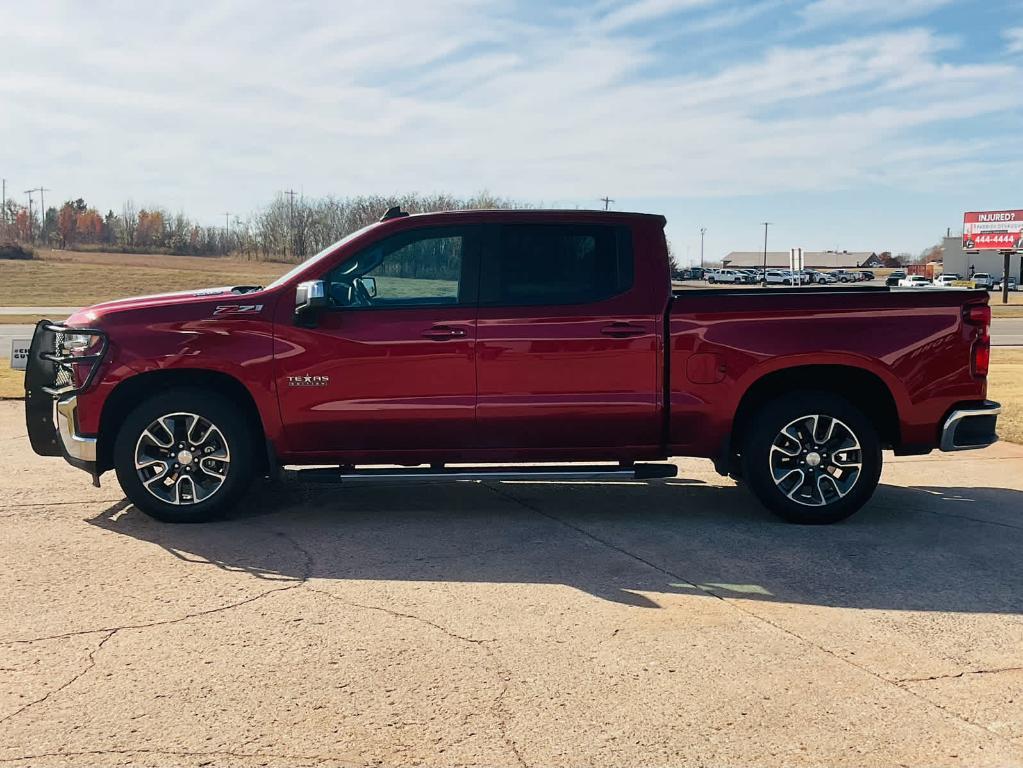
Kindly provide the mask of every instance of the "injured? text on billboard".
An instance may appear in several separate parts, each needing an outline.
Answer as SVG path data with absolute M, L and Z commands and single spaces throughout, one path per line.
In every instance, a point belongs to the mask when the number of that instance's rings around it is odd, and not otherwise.
M 992 250 L 1023 250 L 1023 210 L 1005 210 L 1001 211 L 968 212 L 964 214 L 963 246 L 966 251 Z

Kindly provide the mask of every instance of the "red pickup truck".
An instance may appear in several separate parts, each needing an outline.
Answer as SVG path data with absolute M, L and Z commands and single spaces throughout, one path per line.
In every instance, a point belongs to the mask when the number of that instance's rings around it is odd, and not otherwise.
M 983 290 L 902 291 L 859 287 L 671 290 L 663 216 L 579 211 L 458 211 L 411 216 L 395 209 L 295 268 L 269 286 L 228 288 L 112 301 L 84 309 L 61 323 L 41 322 L 35 330 L 26 377 L 26 413 L 31 444 L 38 454 L 63 457 L 95 479 L 111 468 L 134 505 L 162 521 L 205 521 L 236 503 L 256 476 L 274 476 L 287 464 L 342 482 L 449 477 L 662 477 L 674 474 L 675 465 L 652 463 L 673 456 L 710 457 L 718 471 L 747 484 L 765 506 L 792 522 L 823 523 L 844 519 L 869 500 L 880 478 L 883 448 L 902 455 L 982 447 L 994 443 L 998 405 L 986 400 L 990 312 Z

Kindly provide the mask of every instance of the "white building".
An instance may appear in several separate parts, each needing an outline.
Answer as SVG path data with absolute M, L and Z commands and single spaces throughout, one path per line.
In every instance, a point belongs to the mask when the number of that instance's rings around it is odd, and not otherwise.
M 977 273 L 987 273 L 997 278 L 1002 277 L 1004 265 L 1004 257 L 999 251 L 983 251 L 972 253 L 966 253 L 963 248 L 961 236 L 944 237 L 943 250 L 943 272 L 947 274 L 956 274 L 965 278 Z M 1023 282 L 1023 254 L 1015 254 L 1010 256 L 1009 275 L 1019 282 Z
M 804 251 L 804 267 L 808 269 L 857 269 L 874 256 L 873 252 L 828 251 Z M 723 268 L 762 268 L 764 264 L 764 251 L 733 251 L 722 259 Z M 785 269 L 790 268 L 790 255 L 788 251 L 767 251 L 767 267 Z

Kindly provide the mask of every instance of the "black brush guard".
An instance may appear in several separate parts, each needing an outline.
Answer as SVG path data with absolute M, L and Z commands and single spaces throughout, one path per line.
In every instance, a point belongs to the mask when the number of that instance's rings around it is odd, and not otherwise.
M 54 402 L 74 396 L 87 389 L 96 376 L 109 345 L 107 334 L 97 329 L 89 328 L 70 328 L 62 324 L 43 320 L 36 325 L 31 344 L 25 373 L 26 425 L 31 445 L 35 453 L 45 456 L 67 456 L 54 421 Z M 98 350 L 89 354 L 79 355 L 63 354 L 64 337 L 71 334 L 86 335 L 99 339 Z M 72 363 L 91 363 L 89 372 L 80 386 L 76 386 Z

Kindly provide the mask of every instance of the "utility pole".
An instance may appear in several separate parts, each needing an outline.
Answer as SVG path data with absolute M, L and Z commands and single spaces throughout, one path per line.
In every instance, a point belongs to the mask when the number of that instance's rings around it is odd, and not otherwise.
M 767 256 L 768 228 L 771 224 L 771 222 L 766 221 L 763 222 L 764 230 L 764 248 L 762 285 L 766 286 L 766 275 L 768 263 Z
M 44 199 L 44 193 L 47 191 L 53 191 L 48 188 L 40 187 L 36 189 L 40 194 L 40 235 L 42 236 L 44 231 L 45 225 L 46 209 Z M 44 241 L 43 245 L 45 245 Z
M 5 225 L 7 222 L 6 191 L 6 178 L 2 178 L 2 199 L 0 199 L 0 216 L 2 216 L 2 221 Z
M 700 227 L 699 231 L 701 236 L 700 257 L 700 267 L 703 271 L 704 263 L 704 240 L 705 234 L 707 230 L 706 227 Z
M 294 241 L 295 237 L 294 230 L 294 199 L 297 193 L 292 189 L 290 189 L 284 192 L 284 194 L 289 196 L 290 200 L 289 205 L 289 239 L 291 242 L 293 251 L 297 252 Z M 287 256 L 287 252 L 286 250 L 285 256 Z
M 225 220 L 224 252 L 226 256 L 230 249 L 230 221 L 229 223 L 230 212 L 224 212 Z
M 29 204 L 28 209 L 29 209 L 28 218 L 28 233 L 29 241 L 33 242 L 33 203 L 32 194 L 37 190 L 33 189 L 28 190 L 23 191 L 28 197 Z
M 609 210 L 609 205 L 616 201 L 606 196 L 601 198 L 597 198 L 601 201 L 605 203 L 605 211 Z

